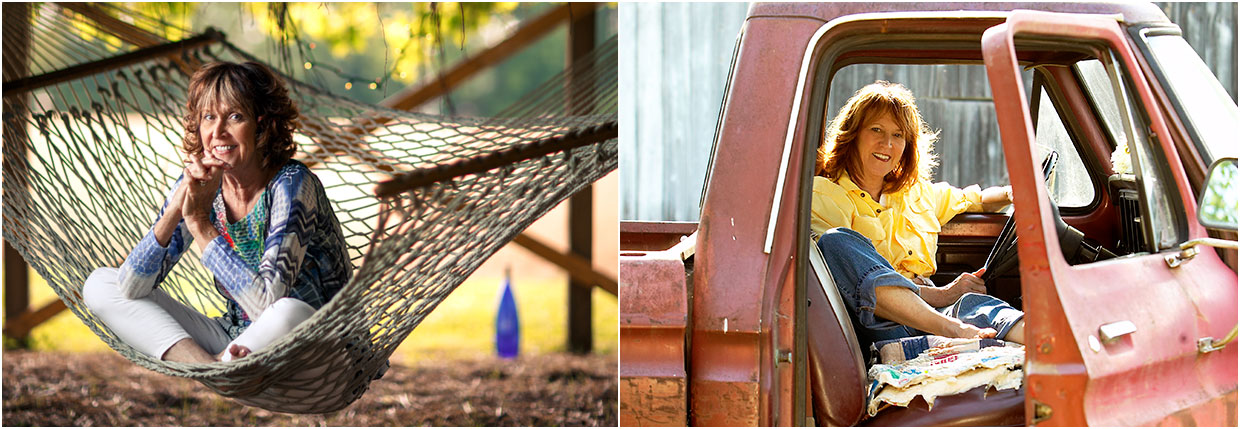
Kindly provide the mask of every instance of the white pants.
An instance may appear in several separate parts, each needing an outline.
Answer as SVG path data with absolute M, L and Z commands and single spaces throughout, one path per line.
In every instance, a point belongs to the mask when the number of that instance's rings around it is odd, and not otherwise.
M 118 286 L 119 269 L 101 267 L 92 273 L 83 288 L 83 300 L 94 315 L 105 323 L 120 339 L 146 355 L 159 359 L 176 343 L 190 337 L 209 354 L 216 355 L 222 352 L 221 361 L 230 361 L 233 357 L 228 350 L 232 344 L 244 346 L 252 352 L 257 352 L 284 336 L 312 315 L 315 309 L 303 301 L 293 298 L 281 298 L 271 305 L 244 332 L 231 342 L 223 327 L 215 320 L 178 301 L 160 289 L 155 289 L 147 296 L 136 299 L 123 297 Z

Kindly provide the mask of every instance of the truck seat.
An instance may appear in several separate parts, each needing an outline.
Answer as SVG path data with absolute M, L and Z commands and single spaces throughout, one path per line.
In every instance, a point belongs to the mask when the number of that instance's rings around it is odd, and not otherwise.
M 927 408 L 926 403 L 919 397 L 906 407 L 889 407 L 866 421 L 866 366 L 853 328 L 854 318 L 847 310 L 818 247 L 811 243 L 809 253 L 811 270 L 807 284 L 808 309 L 807 322 L 810 386 L 814 417 L 818 426 L 844 426 L 863 425 L 886 426 L 932 426 L 955 425 L 1006 426 L 1024 424 L 1024 390 L 990 391 L 984 386 L 960 394 L 937 398 L 931 412 Z

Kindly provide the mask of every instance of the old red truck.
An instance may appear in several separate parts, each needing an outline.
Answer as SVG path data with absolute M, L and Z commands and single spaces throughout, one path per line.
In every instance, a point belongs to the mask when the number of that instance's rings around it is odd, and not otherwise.
M 620 286 L 621 426 L 864 425 L 1237 425 L 1237 405 L 1237 285 L 1234 250 L 1235 244 L 1235 199 L 1216 192 L 1235 192 L 1238 108 L 1160 10 L 1149 4 L 1076 4 L 823 3 L 753 5 L 738 38 L 697 223 L 624 222 L 621 227 Z M 831 85 L 839 70 L 855 64 L 970 64 L 984 68 L 1015 203 L 1010 213 L 960 215 L 941 229 L 936 284 L 983 264 L 1009 221 L 1018 240 L 1015 269 L 988 282 L 989 292 L 1021 307 L 1027 313 L 1025 381 L 1019 391 L 973 391 L 936 400 L 934 407 L 890 408 L 871 418 L 865 411 L 865 368 L 848 318 L 808 231 L 812 165 L 828 119 L 827 100 L 832 93 L 857 89 Z M 1075 169 L 1082 202 L 1056 207 L 1041 166 L 1049 147 L 1064 160 L 1057 169 Z

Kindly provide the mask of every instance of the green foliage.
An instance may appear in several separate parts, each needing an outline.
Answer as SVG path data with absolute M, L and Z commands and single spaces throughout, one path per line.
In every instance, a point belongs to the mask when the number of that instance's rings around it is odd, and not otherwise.
M 411 77 L 408 72 L 429 60 L 438 45 L 458 40 L 464 41 L 466 35 L 486 26 L 494 18 L 508 18 L 517 3 L 288 3 L 281 7 L 264 3 L 248 3 L 245 8 L 257 21 L 258 26 L 271 37 L 279 39 L 292 32 L 309 39 L 322 41 L 329 49 L 333 57 L 343 57 L 352 52 L 368 50 L 367 42 L 378 39 L 384 47 L 384 54 L 396 59 L 390 70 L 405 71 L 407 75 L 402 80 L 409 83 Z
M 97 4 L 102 11 L 167 40 L 179 40 L 213 27 L 223 32 L 231 43 L 300 80 L 360 102 L 375 104 L 409 86 L 423 85 L 461 61 L 504 40 L 522 24 L 558 6 L 550 3 L 226 3 L 134 3 Z M 547 36 L 491 68 L 484 69 L 449 93 L 450 99 L 426 104 L 418 111 L 476 116 L 491 116 L 563 69 L 567 34 L 563 22 Z M 123 52 L 133 48 L 119 39 L 85 24 L 74 30 L 105 39 L 99 43 L 110 46 L 110 51 Z M 600 42 L 615 33 L 615 3 L 600 7 Z M 45 6 L 35 12 L 49 13 L 55 6 Z M 92 95 L 82 90 L 84 101 Z

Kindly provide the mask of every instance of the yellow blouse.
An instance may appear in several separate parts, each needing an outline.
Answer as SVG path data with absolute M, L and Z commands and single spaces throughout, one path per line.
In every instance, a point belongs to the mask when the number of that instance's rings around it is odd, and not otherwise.
M 879 254 L 892 264 L 898 273 L 908 278 L 918 275 L 929 276 L 936 271 L 937 237 L 942 225 L 958 214 L 965 211 L 982 212 L 981 190 L 976 184 L 960 190 L 944 182 L 932 184 L 920 179 L 907 189 L 885 195 L 887 207 L 875 201 L 843 172 L 837 183 L 820 176 L 814 176 L 811 228 L 816 237 L 832 227 L 847 227 L 871 239 Z

